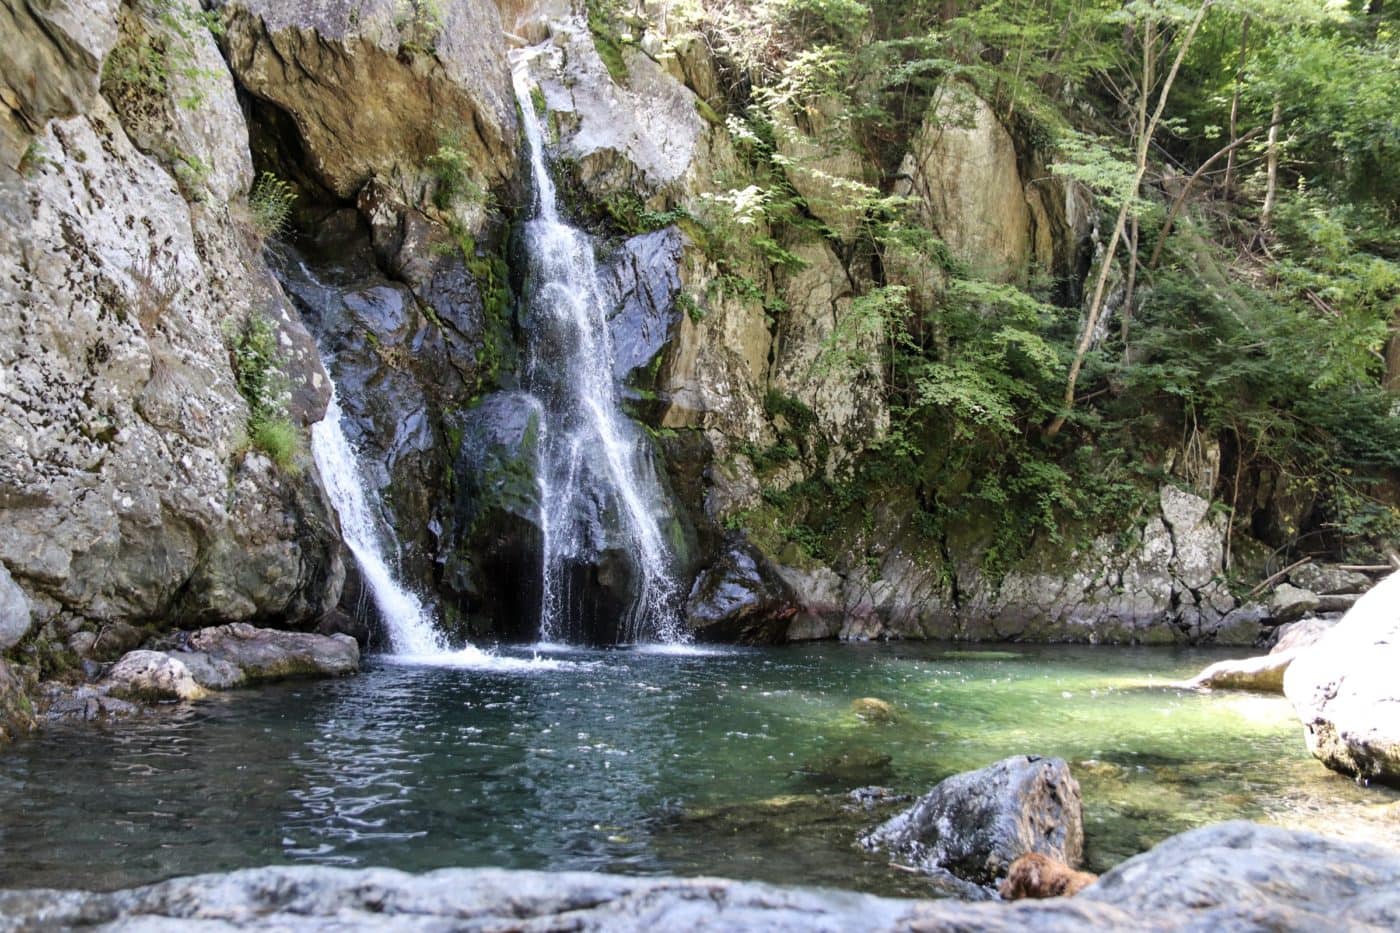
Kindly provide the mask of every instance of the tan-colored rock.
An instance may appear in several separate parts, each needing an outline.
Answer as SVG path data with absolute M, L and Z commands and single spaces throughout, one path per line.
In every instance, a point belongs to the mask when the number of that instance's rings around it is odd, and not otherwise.
M 1195 677 L 1181 685 L 1190 689 L 1230 689 L 1282 693 L 1285 672 L 1296 656 L 1296 649 L 1251 658 L 1225 660 L 1211 664 Z
M 425 166 L 446 133 L 455 134 L 455 146 L 465 152 L 474 181 L 488 188 L 513 176 L 518 130 L 499 10 L 488 0 L 460 0 L 415 4 L 384 0 L 332 4 L 270 0 L 233 0 L 224 6 L 227 26 L 224 41 L 233 73 L 250 92 L 283 108 L 294 120 L 312 169 L 330 190 L 342 198 L 351 198 L 373 175 L 402 176 L 410 189 L 433 174 Z
M 1003 282 L 1023 278 L 1033 254 L 1033 219 L 1019 171 L 1015 143 L 990 106 L 965 85 L 949 81 L 931 103 L 923 125 L 900 169 L 900 177 L 909 179 L 898 192 L 916 198 L 923 219 L 958 257 L 969 263 L 977 274 Z
M 1073 896 L 1098 880 L 1098 875 L 1088 872 L 1075 870 L 1064 863 L 1037 852 L 1032 852 L 1021 856 L 1010 866 L 1006 878 L 999 884 L 998 891 L 1003 900 Z
M 851 710 L 858 717 L 868 722 L 875 723 L 885 723 L 892 722 L 898 719 L 898 711 L 888 702 L 879 698 L 869 697 L 862 697 L 852 701 Z

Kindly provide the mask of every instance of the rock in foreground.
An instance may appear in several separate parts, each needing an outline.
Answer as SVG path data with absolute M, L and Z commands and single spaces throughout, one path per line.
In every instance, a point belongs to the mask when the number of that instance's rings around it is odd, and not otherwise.
M 1284 677 L 1284 691 L 1302 721 L 1309 750 L 1330 768 L 1362 779 L 1400 785 L 1400 683 L 1394 673 L 1400 669 L 1400 572 L 1387 578 L 1364 595 L 1343 619 L 1293 661 Z
M 1122 864 L 1076 898 L 1014 903 L 896 900 L 846 892 L 794 889 L 712 879 L 631 878 L 614 875 L 450 868 L 417 876 L 387 869 L 350 870 L 316 867 L 273 867 L 172 880 L 143 888 L 108 893 L 32 890 L 0 892 L 0 931 L 92 927 L 101 929 L 492 930 L 641 931 L 683 929 L 844 931 L 849 930 L 1291 930 L 1393 928 L 1400 919 L 1400 855 L 1377 848 L 1331 840 L 1314 834 L 1243 823 L 1226 823 L 1184 834 Z
M 979 770 L 955 775 L 941 782 L 906 811 L 883 824 L 861 841 L 869 849 L 885 849 L 894 857 L 931 872 L 945 870 L 977 884 L 991 884 L 1006 873 L 1012 862 L 1028 852 L 1038 852 L 1074 867 L 1081 861 L 1083 841 L 1082 806 L 1079 786 L 1062 759 L 1016 755 Z

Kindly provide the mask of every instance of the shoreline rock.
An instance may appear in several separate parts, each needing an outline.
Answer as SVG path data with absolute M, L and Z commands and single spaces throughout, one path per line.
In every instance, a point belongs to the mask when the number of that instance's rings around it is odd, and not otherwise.
M 707 878 L 688 879 L 488 869 L 445 869 L 416 875 L 389 869 L 343 869 L 307 866 L 257 868 L 177 879 L 123 891 L 0 890 L 0 932 L 79 926 L 215 929 L 379 930 L 470 929 L 639 931 L 661 929 L 942 930 L 1292 930 L 1392 928 L 1400 911 L 1400 855 L 1375 847 L 1338 841 L 1310 833 L 1234 821 L 1187 832 L 1117 866 L 1077 897 L 1004 903 L 889 899 L 846 891 L 791 888 Z

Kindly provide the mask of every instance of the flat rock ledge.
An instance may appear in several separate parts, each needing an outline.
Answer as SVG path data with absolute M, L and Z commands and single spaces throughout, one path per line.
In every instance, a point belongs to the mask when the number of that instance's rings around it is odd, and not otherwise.
M 154 704 L 200 700 L 210 692 L 293 678 L 343 676 L 360 670 L 359 644 L 347 634 L 325 635 L 260 628 L 244 623 L 234 623 L 190 632 L 176 632 L 156 640 L 152 648 L 127 652 L 93 684 L 44 684 L 39 702 L 44 719 L 51 722 L 113 720 L 141 714 Z
M 884 931 L 1256 930 L 1393 929 L 1400 925 L 1400 853 L 1331 839 L 1311 833 L 1233 821 L 1179 835 L 1115 868 L 1078 897 L 1007 903 L 887 899 L 849 892 L 790 888 L 714 879 L 636 878 L 598 874 L 450 868 L 419 875 L 384 869 L 273 867 L 191 877 L 110 893 L 44 890 L 0 891 L 0 931 L 41 931 L 80 927 L 99 930 L 345 930 L 586 931 L 719 930 Z

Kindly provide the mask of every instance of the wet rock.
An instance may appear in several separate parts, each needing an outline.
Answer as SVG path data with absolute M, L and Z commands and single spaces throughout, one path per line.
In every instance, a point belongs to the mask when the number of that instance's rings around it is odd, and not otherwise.
M 1400 669 L 1400 572 L 1376 585 L 1333 627 L 1314 644 L 1300 651 L 1284 677 L 1284 691 L 1302 722 L 1309 751 L 1330 768 L 1362 779 L 1400 785 L 1400 684 L 1394 673 Z
M 458 493 L 454 507 L 451 555 L 445 576 L 469 615 L 496 617 L 500 631 L 512 637 L 533 638 L 540 610 L 538 584 L 543 543 L 540 492 L 537 476 L 543 410 L 537 400 L 526 393 L 513 391 L 489 394 L 461 418 L 461 440 L 454 467 Z M 512 624 L 523 628 L 519 631 L 509 630 Z
M 628 239 L 613 258 L 602 277 L 609 302 L 616 310 L 607 322 L 614 353 L 614 375 L 620 384 L 634 384 L 670 340 L 679 316 L 675 299 L 681 288 L 679 269 L 684 237 L 677 227 L 668 228 Z
M 888 779 L 892 773 L 892 756 L 869 746 L 857 745 L 805 762 L 800 773 L 817 784 L 850 786 L 876 783 Z
M 27 694 L 23 680 L 5 661 L 0 660 L 0 744 L 30 733 L 37 727 L 33 705 Z
M 85 684 L 70 686 L 52 682 L 40 684 L 40 693 L 36 705 L 42 723 L 85 722 L 108 722 L 140 716 L 150 712 L 151 707 L 144 702 L 134 702 L 113 696 L 104 687 Z
M 686 625 L 699 639 L 752 644 L 772 644 L 783 641 L 789 623 L 796 611 L 794 596 L 783 581 L 769 570 L 766 560 L 741 534 L 732 533 L 726 537 L 724 548 L 715 562 L 697 576 L 686 605 Z
M 282 866 L 176 879 L 141 888 L 112 892 L 37 890 L 0 890 L 0 930 L 137 925 L 191 929 L 404 930 L 450 928 L 604 931 L 630 933 L 661 929 L 806 930 L 836 933 L 843 931 L 977 930 L 1007 933 L 1124 929 L 1253 931 L 1262 929 L 1302 933 L 1322 929 L 1392 929 L 1400 912 L 1400 856 L 1389 850 L 1273 827 L 1233 821 L 1179 835 L 1113 869 L 1077 897 L 1012 903 L 893 899 L 829 890 L 810 890 L 734 881 L 484 869 L 445 869 L 417 875 L 386 869 L 340 869 L 315 866 Z
M 360 654 L 355 638 L 345 635 L 326 636 L 302 632 L 288 632 L 256 627 L 245 623 L 234 623 L 181 634 L 172 640 L 180 646 L 169 655 L 184 664 L 194 677 L 211 689 L 225 689 L 262 682 L 301 677 L 339 676 L 359 670 Z
M 1288 578 L 1290 583 L 1305 590 L 1309 590 L 1320 595 L 1355 594 L 1364 593 L 1371 585 L 1371 579 L 1363 573 L 1345 569 L 1339 565 L 1311 562 L 1290 572 Z
M 1296 621 L 1318 610 L 1320 602 L 1317 594 L 1285 582 L 1276 587 L 1271 595 L 1269 605 L 1271 615 L 1277 622 L 1287 622 Z
M 893 857 L 927 871 L 946 870 L 977 884 L 993 885 L 1019 856 L 1036 851 L 1072 866 L 1081 861 L 1083 842 L 1082 806 L 1079 787 L 1064 760 L 1034 756 L 1014 756 L 977 771 L 958 774 L 940 783 L 908 810 L 876 828 L 860 841 L 868 849 L 884 849 Z
M 1181 685 L 1189 689 L 1232 689 L 1276 693 L 1282 693 L 1284 674 L 1296 655 L 1296 649 L 1257 657 L 1242 659 L 1231 659 L 1213 663 L 1193 678 Z
M 1330 630 L 1340 621 L 1340 617 L 1310 617 L 1280 626 L 1276 631 L 1271 653 L 1295 652 L 1316 644 L 1326 632 Z
M 31 623 L 31 612 L 27 597 L 13 580 L 3 563 L 0 563 L 0 653 L 16 645 L 28 633 Z
M 205 689 L 196 683 L 189 670 L 181 660 L 163 652 L 144 650 L 137 650 L 126 654 L 112 666 L 98 686 L 105 689 L 114 697 L 136 702 L 192 701 L 202 699 L 206 694 Z

